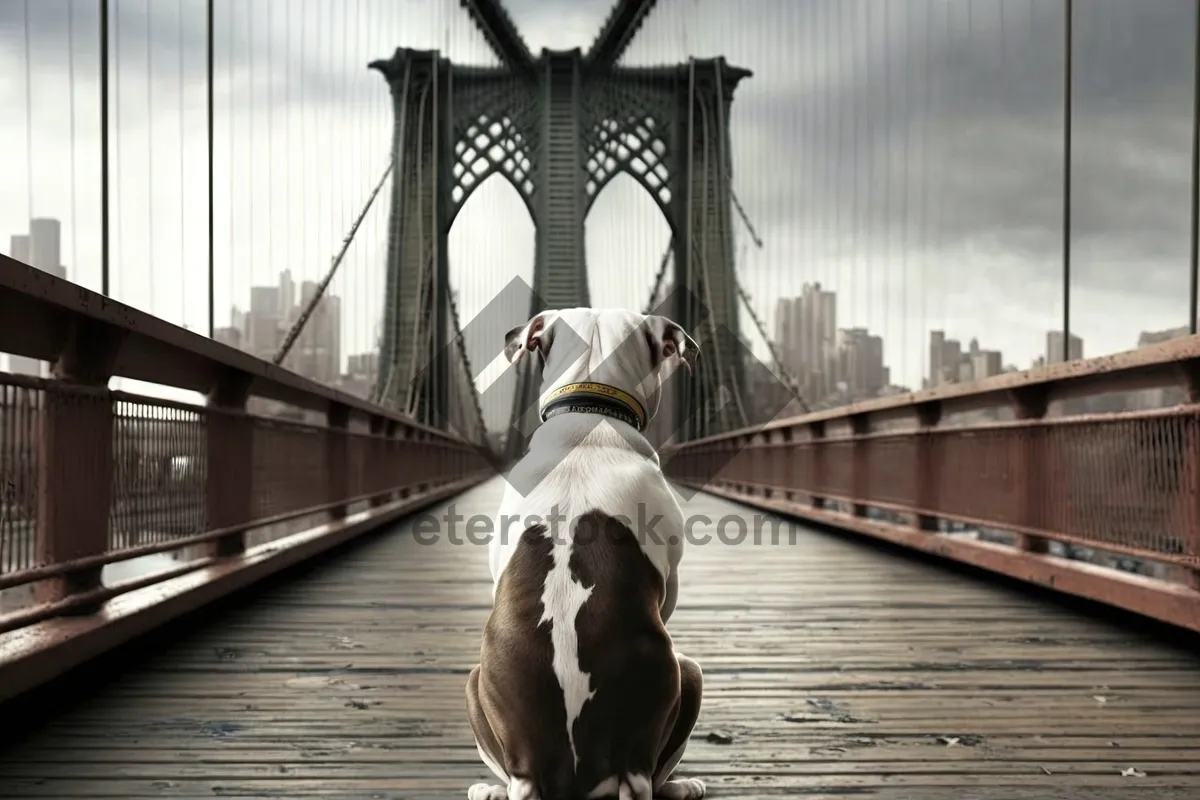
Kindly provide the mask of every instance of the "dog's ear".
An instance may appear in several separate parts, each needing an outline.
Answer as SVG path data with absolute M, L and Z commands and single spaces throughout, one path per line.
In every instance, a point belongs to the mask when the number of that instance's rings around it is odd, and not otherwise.
M 505 338 L 505 356 L 510 363 L 515 363 L 521 359 L 527 351 L 539 350 L 544 356 L 548 351 L 553 339 L 552 324 L 557 312 L 553 311 L 546 311 L 535 316 L 526 323 L 515 327 L 508 331 Z
M 651 354 L 652 362 L 657 366 L 670 358 L 678 358 L 690 374 L 699 353 L 698 344 L 674 321 L 659 315 L 648 315 L 646 319 L 646 335 Z

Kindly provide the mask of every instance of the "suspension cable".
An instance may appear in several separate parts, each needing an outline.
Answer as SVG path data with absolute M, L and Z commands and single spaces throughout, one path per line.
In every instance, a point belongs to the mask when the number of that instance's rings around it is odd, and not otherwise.
M 736 286 L 736 290 L 759 333 L 764 340 L 778 373 L 789 387 L 805 413 L 810 413 L 812 409 L 802 395 L 798 381 L 788 371 L 782 362 L 774 344 L 768 335 L 765 325 L 755 311 L 750 298 L 739 281 Z
M 418 304 L 424 303 L 427 259 L 425 249 L 424 232 L 419 228 L 424 219 L 424 198 L 423 183 L 424 173 L 418 161 L 416 195 L 418 204 L 416 214 L 419 242 L 418 256 L 417 291 L 415 297 Z M 415 415 L 417 411 L 419 391 L 415 384 L 417 376 L 416 368 L 418 349 L 421 343 L 419 333 L 422 317 L 420 304 L 416 312 L 413 316 L 412 324 L 409 366 L 407 380 L 408 394 L 405 401 L 405 410 Z M 416 154 L 418 159 L 422 158 L 425 136 L 425 108 L 431 86 L 427 81 L 423 86 L 417 109 Z M 405 191 L 402 183 L 400 191 Z
M 380 346 L 379 371 L 386 370 L 386 376 L 381 372 L 377 375 L 375 391 L 371 400 L 382 405 L 390 392 L 395 378 L 394 362 L 396 354 L 392 351 L 398 338 L 394 335 L 397 331 L 398 322 L 394 312 L 389 323 L 386 311 L 381 319 L 381 342 L 392 342 L 386 353 Z M 396 122 L 392 146 L 392 159 L 398 181 L 403 181 L 407 168 L 406 155 L 407 149 L 404 145 L 404 139 L 407 128 L 408 100 L 412 67 L 411 59 L 406 59 L 399 108 L 399 118 Z M 403 187 L 401 183 L 393 193 L 393 203 L 388 222 L 388 259 L 395 255 L 399 260 L 399 252 L 393 252 L 396 245 L 402 212 L 396 205 L 404 203 Z M 391 270 L 393 266 L 389 261 L 386 269 Z M 384 307 L 391 302 L 389 297 Z
M 735 191 L 730 187 L 730 195 L 734 206 L 746 229 L 757 248 L 762 249 L 764 245 L 763 241 L 756 231 L 745 210 L 739 200 Z M 728 180 L 732 187 L 732 175 Z
M 449 292 L 449 307 L 455 332 L 455 338 L 459 351 L 461 365 L 465 372 L 476 417 L 481 431 L 486 431 L 479 393 L 474 384 L 469 356 L 467 352 L 465 338 L 463 334 L 455 296 Z
M 720 190 L 720 185 L 714 188 L 710 186 L 714 170 L 710 169 L 711 160 L 715 157 L 713 150 L 720 145 L 714 145 L 711 128 L 710 109 L 707 99 L 703 94 L 696 94 L 695 99 L 699 101 L 701 112 L 703 151 L 703 165 L 702 172 L 704 184 L 703 194 L 704 210 L 701 238 L 703 249 L 700 254 L 700 269 L 702 276 L 703 296 L 708 308 L 714 312 L 709 314 L 709 327 L 715 341 L 719 341 L 716 317 L 709 271 L 708 249 L 713 195 Z M 741 426 L 748 423 L 739 386 L 732 392 Z M 718 386 L 725 385 L 725 369 L 719 357 L 710 362 L 716 371 L 716 382 Z
M 774 342 L 769 335 L 765 325 L 755 310 L 749 294 L 737 278 L 735 272 L 736 291 L 766 345 L 778 373 L 788 385 L 805 413 L 811 412 L 811 407 L 803 396 L 799 382 L 790 372 L 782 362 Z M 758 234 L 747 212 L 738 199 L 731 185 L 730 194 L 734 207 L 753 242 L 758 249 L 763 249 L 764 243 Z
M 289 331 L 273 359 L 273 363 L 280 364 L 286 357 L 330 284 L 345 256 L 359 228 L 392 171 L 395 162 L 390 159 L 386 168 L 345 238 L 339 251 L 333 259 L 330 268 L 310 300 Z
M 651 314 L 656 306 L 656 300 L 662 287 L 668 265 L 674 252 L 674 243 L 673 241 L 668 244 L 661 261 L 643 314 Z

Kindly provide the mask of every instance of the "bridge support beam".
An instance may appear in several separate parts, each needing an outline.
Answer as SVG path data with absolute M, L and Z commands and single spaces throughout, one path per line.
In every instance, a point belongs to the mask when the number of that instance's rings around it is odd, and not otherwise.
M 732 162 L 728 119 L 735 86 L 749 72 L 729 68 L 723 58 L 690 62 L 680 88 L 676 128 L 679 133 L 674 151 L 674 184 L 670 212 L 674 220 L 675 285 L 687 291 L 674 293 L 682 305 L 673 312 L 678 322 L 697 336 L 705 349 L 689 397 L 680 397 L 682 419 L 688 420 L 681 436 L 684 441 L 739 428 L 749 424 L 744 411 L 745 375 L 741 342 L 732 217 Z M 723 386 L 730 395 L 722 405 L 718 399 Z M 715 411 L 716 419 L 706 417 Z M 706 414 L 694 413 L 705 408 Z
M 449 340 L 449 311 L 447 241 L 448 230 L 447 195 L 450 183 L 447 150 L 452 121 L 449 102 L 449 63 L 435 52 L 400 49 L 392 59 L 370 64 L 387 78 L 393 100 L 395 120 L 391 155 L 395 161 L 388 231 L 386 279 L 378 377 L 373 399 L 384 405 L 405 412 L 430 425 L 445 427 L 450 383 L 443 355 Z
M 453 380 L 445 353 L 451 328 L 446 241 L 454 216 L 473 191 L 495 172 L 505 175 L 526 204 L 536 227 L 535 300 L 514 326 L 547 307 L 566 308 L 591 304 L 584 232 L 586 216 L 596 196 L 617 173 L 629 174 L 648 191 L 669 220 L 674 242 L 676 307 L 662 309 L 704 342 L 706 352 L 690 388 L 669 399 L 666 415 L 686 420 L 676 436 L 686 440 L 745 425 L 745 383 L 733 241 L 729 112 L 736 84 L 752 73 L 728 65 L 723 58 L 692 61 L 683 66 L 647 68 L 585 68 L 581 51 L 543 51 L 532 69 L 454 67 L 435 52 L 400 49 L 390 59 L 371 64 L 387 78 L 395 104 L 394 179 L 377 399 L 443 428 Z M 535 408 L 538 377 L 526 370 L 514 395 L 514 422 Z M 514 457 L 524 449 L 532 430 L 510 431 L 508 455 Z
M 528 317 L 550 308 L 570 308 L 590 305 L 589 276 L 586 259 L 585 224 L 587 205 L 582 138 L 583 83 L 581 50 L 544 52 L 540 64 L 540 81 L 536 95 L 537 133 L 529 138 L 540 143 L 534 161 L 534 217 L 536 236 L 533 289 L 535 294 Z M 538 425 L 534 412 L 539 398 L 540 377 L 530 365 L 525 365 L 514 396 L 513 421 L 506 444 L 506 454 L 510 460 L 517 458 L 527 447 L 529 437 Z

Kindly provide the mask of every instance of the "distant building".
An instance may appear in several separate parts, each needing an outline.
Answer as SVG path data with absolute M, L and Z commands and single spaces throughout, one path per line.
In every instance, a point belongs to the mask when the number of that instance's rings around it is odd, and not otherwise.
M 65 278 L 65 269 L 61 263 L 61 224 L 59 220 L 47 218 L 35 218 L 30 221 L 29 250 L 30 259 L 28 263 L 36 268 L 56 275 L 56 277 Z
M 986 350 L 981 347 L 977 339 L 972 338 L 965 353 L 959 341 L 946 338 L 944 331 L 934 330 L 930 332 L 929 353 L 929 376 L 926 381 L 926 386 L 930 388 L 947 383 L 965 383 L 997 375 L 1004 371 L 1002 353 L 998 351 Z
M 1073 361 L 1083 359 L 1083 339 L 1073 334 L 1069 334 L 1069 348 L 1066 359 L 1064 359 L 1064 333 L 1060 331 L 1049 331 L 1046 335 L 1046 343 L 1045 364 L 1062 363 L 1064 360 Z
M 61 224 L 59 220 L 48 218 L 37 218 L 30 220 L 28 234 L 13 235 L 10 240 L 10 253 L 12 258 L 63 280 L 67 277 L 66 268 L 61 262 Z M 8 372 L 43 377 L 49 376 L 49 364 L 43 361 L 16 355 L 8 355 Z
M 840 329 L 838 337 L 838 364 L 837 375 L 851 400 L 877 397 L 889 383 L 889 370 L 885 367 L 883 357 L 883 340 L 881 336 L 873 335 L 865 328 Z
M 23 234 L 11 236 L 10 245 L 10 256 L 16 260 L 26 264 L 31 264 L 30 247 L 30 236 Z
M 342 390 L 360 397 L 368 397 L 377 379 L 379 358 L 377 351 L 348 355 L 346 372 L 340 377 L 339 386 Z
M 981 351 L 971 355 L 972 379 L 979 380 L 1001 374 L 1004 370 L 1002 360 L 1002 354 L 998 351 Z
M 1136 348 L 1140 348 L 1184 337 L 1191 335 L 1189 326 L 1185 325 L 1174 328 L 1157 331 L 1144 331 L 1139 334 Z
M 252 286 L 250 290 L 250 307 L 245 312 L 235 307 L 231 311 L 231 324 L 214 332 L 214 339 L 265 360 L 272 360 L 305 308 L 316 296 L 318 283 L 306 281 L 298 287 L 289 270 L 281 273 L 275 286 Z M 373 353 L 355 356 L 348 376 L 341 373 L 341 299 L 326 292 L 317 303 L 282 365 L 305 377 L 330 386 L 341 386 L 358 394 L 366 393 L 361 387 L 369 380 L 372 386 L 377 366 L 371 366 L 367 357 L 377 358 Z M 283 413 L 273 406 L 261 413 Z
M 1183 387 L 1171 386 L 1164 386 L 1129 392 L 1126 402 L 1127 410 L 1145 410 L 1161 408 L 1179 404 L 1187 400 Z M 1192 333 L 1187 325 L 1158 331 L 1144 331 L 1140 333 L 1137 342 L 1137 348 L 1141 348 L 1188 336 Z
M 777 304 L 775 321 L 777 349 L 781 360 L 787 371 L 796 378 L 802 393 L 817 402 L 835 390 L 838 348 L 836 292 L 824 290 L 820 283 L 804 284 L 800 297 L 780 299 Z

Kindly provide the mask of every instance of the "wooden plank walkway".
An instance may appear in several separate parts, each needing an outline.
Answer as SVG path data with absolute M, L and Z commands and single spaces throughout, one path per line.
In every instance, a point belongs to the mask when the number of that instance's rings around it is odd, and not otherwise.
M 929 800 L 976 798 L 1200 798 L 1200 658 L 1026 595 L 829 535 L 798 529 L 796 542 L 695 545 L 685 554 L 682 596 L 671 627 L 679 649 L 697 659 L 706 671 L 705 707 L 680 773 L 707 779 L 711 797 L 869 797 Z M 364 542 L 296 581 L 269 589 L 252 603 L 220 615 L 0 754 L 0 797 L 15 798 L 455 798 L 489 775 L 477 756 L 464 711 L 463 681 L 476 660 L 491 593 L 484 547 L 467 544 L 418 545 L 402 524 L 395 532 Z M 490 513 L 500 498 L 498 479 L 455 500 L 459 514 Z M 714 519 L 746 511 L 732 504 L 701 495 L 687 509 Z

